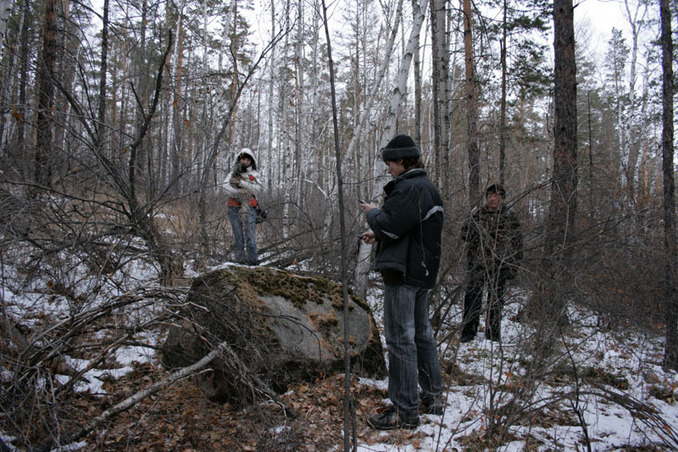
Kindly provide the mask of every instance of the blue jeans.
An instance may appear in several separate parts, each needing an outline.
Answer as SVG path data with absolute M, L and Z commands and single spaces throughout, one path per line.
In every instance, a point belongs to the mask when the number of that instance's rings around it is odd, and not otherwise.
M 235 259 L 237 263 L 258 264 L 258 254 L 256 242 L 256 213 L 254 208 L 250 206 L 245 206 L 241 207 L 235 206 L 229 206 L 228 211 L 228 216 L 233 230 Z
M 428 290 L 410 285 L 393 285 L 385 284 L 384 297 L 384 327 L 389 359 L 389 372 L 388 395 L 402 417 L 410 418 L 419 416 L 419 396 L 418 385 L 422 390 L 422 396 L 431 399 L 442 396 L 442 377 L 438 354 L 437 346 L 429 318 Z

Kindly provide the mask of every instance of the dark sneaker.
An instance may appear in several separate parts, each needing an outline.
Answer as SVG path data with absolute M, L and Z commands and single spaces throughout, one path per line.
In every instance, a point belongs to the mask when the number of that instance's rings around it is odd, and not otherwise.
M 367 422 L 369 426 L 378 430 L 411 429 L 416 429 L 419 424 L 419 417 L 403 418 L 398 414 L 397 409 L 393 406 L 392 406 L 383 412 L 370 417 Z
M 475 334 L 463 333 L 460 339 L 461 344 L 462 343 L 466 343 L 470 342 L 475 338 Z
M 439 416 L 443 414 L 445 406 L 443 402 L 438 398 L 433 399 L 422 399 L 420 403 L 420 410 L 422 414 L 427 414 Z
M 497 342 L 501 342 L 501 338 L 500 334 L 486 334 L 486 339 Z

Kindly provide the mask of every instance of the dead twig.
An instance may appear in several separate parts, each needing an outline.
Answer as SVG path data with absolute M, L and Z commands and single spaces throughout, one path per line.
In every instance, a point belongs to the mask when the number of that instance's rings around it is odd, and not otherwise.
M 146 398 L 166 388 L 180 380 L 194 375 L 204 368 L 216 358 L 224 354 L 229 355 L 230 358 L 237 357 L 236 353 L 232 350 L 228 342 L 224 341 L 201 359 L 192 365 L 183 368 L 173 373 L 163 380 L 152 384 L 98 415 L 76 432 L 62 436 L 59 442 L 63 444 L 70 444 L 86 436 L 99 426 L 135 405 Z M 262 381 L 255 377 L 255 381 L 260 386 L 256 388 L 278 403 L 285 407 L 286 412 L 293 417 L 297 416 L 295 410 L 281 402 L 275 393 Z M 36 451 L 48 451 L 59 445 L 52 439 L 31 450 Z

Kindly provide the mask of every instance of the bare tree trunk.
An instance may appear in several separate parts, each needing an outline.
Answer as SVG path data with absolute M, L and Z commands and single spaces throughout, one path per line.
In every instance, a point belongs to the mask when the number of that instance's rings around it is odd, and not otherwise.
M 472 30 L 472 19 L 471 0 L 463 0 L 464 26 L 465 71 L 466 81 L 466 108 L 467 130 L 467 149 L 469 161 L 469 197 L 471 206 L 480 200 L 480 158 L 479 154 L 477 122 L 478 120 L 478 96 L 476 82 Z
M 305 95 L 305 75 L 304 42 L 303 35 L 305 27 L 304 24 L 304 10 L 305 2 L 298 2 L 297 7 L 297 42 L 295 48 L 295 63 L 296 67 L 295 88 L 295 105 L 294 130 L 294 176 L 298 185 L 297 187 L 296 200 L 303 210 L 305 207 L 305 201 L 303 195 L 303 188 L 305 183 L 306 165 L 302 160 L 302 146 L 304 125 L 304 119 L 302 107 Z
M 163 185 L 167 184 L 171 180 L 181 171 L 178 167 L 180 158 L 178 154 L 179 142 L 177 122 L 180 115 L 179 108 L 179 103 L 182 96 L 181 91 L 182 52 L 183 37 L 184 9 L 187 1 L 182 1 L 177 7 L 177 15 L 174 34 L 176 41 L 170 62 L 168 62 L 169 70 L 169 74 L 173 77 L 170 81 L 171 89 L 168 90 L 169 104 L 166 113 L 166 123 L 167 131 L 163 146 L 164 152 L 161 158 L 161 167 L 158 176 L 158 184 Z
M 645 118 L 647 114 L 648 108 L 650 101 L 649 91 L 650 87 L 650 81 L 653 75 L 652 70 L 649 66 L 646 66 L 643 71 L 642 82 L 642 92 L 640 96 L 640 118 Z M 634 181 L 636 181 L 636 185 L 644 191 L 645 195 L 649 195 L 646 184 L 641 183 L 641 170 L 645 162 L 648 148 L 651 146 L 647 139 L 642 139 L 638 154 L 634 171 Z M 642 211 L 642 206 L 637 209 Z M 647 54 L 645 58 L 650 58 Z M 643 199 L 647 199 L 644 195 Z
M 386 145 L 392 137 L 401 107 L 407 92 L 407 81 L 410 67 L 415 50 L 418 48 L 421 29 L 424 21 L 428 2 L 427 0 L 421 0 L 418 6 L 418 11 L 415 15 L 410 35 L 402 56 L 400 68 L 397 80 L 397 85 L 392 92 L 390 105 L 383 128 L 380 143 L 380 148 Z
M 414 130 L 412 134 L 415 143 L 421 143 L 422 137 L 422 92 L 421 57 L 418 47 L 413 56 L 414 93 Z M 416 14 L 417 8 L 417 0 L 411 0 L 414 14 Z M 398 10 L 399 12 L 402 7 L 402 2 Z
M 78 64 L 74 64 L 74 56 L 78 55 L 82 41 L 73 37 L 77 35 L 79 27 L 75 19 L 79 14 L 79 4 L 69 0 L 65 0 L 60 3 L 63 17 L 63 32 L 59 37 L 58 53 L 56 62 L 55 72 L 59 74 L 59 82 L 66 90 L 75 91 L 74 83 Z M 55 95 L 53 144 L 52 149 L 60 153 L 56 159 L 53 170 L 57 174 L 68 174 L 76 164 L 73 160 L 69 147 L 67 131 L 76 120 L 72 118 L 70 107 L 65 97 Z M 104 39 L 102 35 L 102 48 Z
M 577 211 L 577 185 L 578 181 L 577 164 L 576 72 L 573 9 L 572 0 L 554 0 L 554 41 L 555 63 L 554 74 L 555 78 L 554 99 L 554 162 L 549 211 L 544 250 L 545 254 L 544 271 L 546 275 L 545 287 L 540 292 L 545 298 L 538 303 L 538 308 L 546 308 L 545 316 L 555 325 L 561 325 L 565 318 L 565 298 L 563 290 L 567 285 L 568 262 L 570 255 L 570 238 L 573 234 L 574 222 Z
M 19 66 L 18 89 L 18 103 L 15 115 L 17 119 L 16 142 L 16 147 L 15 154 L 17 158 L 17 162 L 22 162 L 20 174 L 26 175 L 24 163 L 28 160 L 24 158 L 28 153 L 26 148 L 25 131 L 25 118 L 27 106 L 27 86 L 29 78 L 28 63 L 29 65 L 29 34 L 31 13 L 30 10 L 30 2 L 27 0 L 23 0 L 21 10 L 20 32 L 19 53 L 18 58 L 20 62 Z
M 393 51 L 394 46 L 402 16 L 401 12 L 402 8 L 403 0 L 400 0 L 396 9 L 396 15 L 393 28 L 387 42 L 383 60 L 372 88 L 364 104 L 364 112 L 361 116 L 361 120 L 357 125 L 354 133 L 347 147 L 347 153 L 351 153 L 357 146 L 358 141 L 364 139 L 363 135 L 363 131 L 367 122 L 371 117 L 371 111 L 374 104 L 377 99 L 378 92 L 387 70 L 390 64 L 390 57 Z
M 674 151 L 673 147 L 674 131 L 673 97 L 674 93 L 673 80 L 673 49 L 670 4 L 669 0 L 660 0 L 662 56 L 663 76 L 662 83 L 663 110 L 662 155 L 663 159 L 664 199 L 664 238 L 665 252 L 664 295 L 665 299 L 663 305 L 665 315 L 666 341 L 665 346 L 664 367 L 668 369 L 678 369 L 678 333 L 677 329 L 678 313 L 677 262 L 677 251 L 675 209 Z
M 554 151 L 554 165 L 546 246 L 547 254 L 557 253 L 566 249 L 569 236 L 571 235 L 577 208 L 577 153 L 576 86 L 576 73 L 572 0 L 555 0 L 554 4 L 555 48 L 554 131 L 555 144 Z
M 183 262 L 178 262 L 176 258 L 154 220 L 153 204 L 140 202 L 137 193 L 136 188 L 140 178 L 137 172 L 138 168 L 139 148 L 148 131 L 152 119 L 156 111 L 159 98 L 161 94 L 162 80 L 162 74 L 167 56 L 171 48 L 172 42 L 172 34 L 168 38 L 168 46 L 164 54 L 163 59 L 157 74 L 155 91 L 148 113 L 143 115 L 143 120 L 138 129 L 133 142 L 129 146 L 129 155 L 127 180 L 129 190 L 127 194 L 127 200 L 130 210 L 129 214 L 133 224 L 137 225 L 137 233 L 146 242 L 152 256 L 159 264 L 161 269 L 160 273 L 161 283 L 169 286 L 173 285 L 174 278 L 182 276 L 183 272 Z
M 445 0 L 431 0 L 430 14 L 431 32 L 431 56 L 433 64 L 432 77 L 433 143 L 432 155 L 435 165 L 432 169 L 433 180 L 439 180 L 439 174 L 447 174 L 447 168 L 443 164 L 443 153 L 448 154 L 444 147 L 443 140 L 447 135 L 447 129 L 443 124 L 443 118 L 446 114 L 446 109 L 448 100 L 444 88 L 447 83 L 447 69 L 444 56 L 446 52 L 445 7 Z
M 38 90 L 38 106 L 36 122 L 37 133 L 35 161 L 35 182 L 45 187 L 51 187 L 52 168 L 50 160 L 51 155 L 52 135 L 53 126 L 52 121 L 52 109 L 54 105 L 54 70 L 56 59 L 56 40 L 57 30 L 54 0 L 45 0 L 45 10 L 43 18 L 41 58 L 36 83 Z
M 501 89 L 500 112 L 499 137 L 499 181 L 503 186 L 505 183 L 505 172 L 506 154 L 505 156 L 507 134 L 506 127 L 506 122 L 507 108 L 506 104 L 507 88 L 507 18 L 508 0 L 503 0 L 503 15 L 502 28 L 501 53 L 500 57 L 501 61 Z
M 351 368 L 350 349 L 349 306 L 347 256 L 345 216 L 345 205 L 343 193 L 342 158 L 339 135 L 337 103 L 336 99 L 334 70 L 326 4 L 324 0 L 322 0 L 324 26 L 327 44 L 333 125 L 334 145 L 336 164 L 336 172 L 338 187 L 338 193 L 340 224 L 342 297 L 343 301 L 344 331 L 344 395 L 343 406 L 344 422 L 343 427 L 344 435 L 344 451 L 350 451 L 351 437 L 356 437 L 355 424 L 355 408 L 351 403 L 352 398 L 350 394 Z
M 104 136 L 106 116 L 106 89 L 107 81 L 108 59 L 108 54 L 109 8 L 109 0 L 104 0 L 102 19 L 101 57 L 101 76 L 99 86 L 99 106 L 97 118 L 97 135 L 98 143 L 95 143 L 100 153 L 103 149 L 105 140 Z
M 273 152 L 273 122 L 274 100 L 274 83 L 277 58 L 276 60 L 275 46 L 271 51 L 268 90 L 268 94 L 269 98 L 268 103 L 268 116 L 267 120 L 268 124 L 268 141 L 267 166 L 266 164 L 268 191 L 272 191 L 273 183 L 272 158 Z M 271 0 L 270 4 L 271 12 L 271 40 L 273 40 L 276 33 L 276 17 L 275 0 Z
M 4 43 L 6 36 L 6 32 L 10 14 L 11 10 L 12 0 L 0 0 L 0 53 L 2 53 Z

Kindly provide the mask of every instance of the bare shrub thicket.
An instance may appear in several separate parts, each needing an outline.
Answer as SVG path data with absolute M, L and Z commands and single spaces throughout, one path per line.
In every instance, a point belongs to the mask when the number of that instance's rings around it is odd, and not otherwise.
M 92 394 L 78 392 L 83 384 L 95 384 L 84 376 L 90 369 L 108 369 L 113 380 L 117 371 L 129 363 L 118 361 L 118 352 L 124 348 L 154 349 L 172 303 L 180 303 L 184 290 L 164 288 L 141 276 L 157 274 L 142 242 L 115 216 L 115 200 L 101 195 L 67 197 L 56 192 L 37 194 L 18 185 L 4 184 L 0 220 L 0 247 L 3 291 L 1 332 L 2 336 L 2 412 L 0 430 L 16 438 L 17 444 L 34 446 L 60 438 L 92 416 Z
M 129 363 L 118 361 L 130 349 L 153 350 L 157 347 L 169 323 L 177 323 L 190 278 L 176 279 L 172 287 L 158 284 L 161 268 L 125 212 L 126 204 L 112 192 L 83 181 L 79 184 L 71 185 L 46 192 L 15 182 L 6 182 L 2 185 L 0 223 L 2 280 L 5 288 L 2 307 L 2 368 L 9 370 L 2 375 L 2 410 L 0 430 L 15 438 L 14 443 L 30 447 L 48 446 L 67 439 L 98 415 L 93 408 L 105 409 L 111 401 L 118 400 L 124 393 L 94 394 L 79 391 L 84 385 L 105 386 L 119 378 L 118 370 L 124 370 Z M 325 275 L 338 275 L 338 228 L 336 222 L 328 223 L 327 218 L 336 217 L 336 207 L 317 191 L 309 193 L 318 207 L 308 212 L 275 196 L 264 196 L 261 201 L 269 214 L 268 220 L 258 226 L 260 247 L 263 257 L 275 265 L 310 262 L 310 266 L 299 269 Z M 210 201 L 207 225 L 211 248 L 208 255 L 202 254 L 194 201 L 191 197 L 164 199 L 155 206 L 154 224 L 183 266 L 197 271 L 228 261 L 232 241 L 225 197 L 217 190 Z M 106 378 L 99 382 L 88 381 L 85 375 L 91 369 L 105 370 Z M 139 377 L 142 386 L 149 376 L 143 372 Z M 154 364 L 150 372 L 159 371 Z M 244 377 L 256 379 L 256 374 Z M 164 378 L 159 375 L 150 381 Z
M 161 269 L 125 214 L 125 205 L 113 193 L 82 186 L 42 193 L 18 183 L 5 183 L 1 194 L 2 276 L 5 289 L 2 315 L 3 367 L 10 371 L 2 377 L 3 414 L 0 427 L 24 445 L 37 445 L 56 440 L 84 423 L 93 414 L 90 396 L 76 391 L 88 369 L 110 369 L 111 379 L 124 364 L 116 361 L 116 352 L 128 346 L 155 348 L 167 322 L 176 322 L 174 306 L 181 305 L 190 276 L 177 280 L 174 288 L 159 286 L 154 279 Z M 544 272 L 543 239 L 543 192 L 522 198 L 519 194 L 513 208 L 523 221 L 525 240 L 524 266 L 510 293 L 508 304 L 519 304 L 519 316 L 524 329 L 516 348 L 497 348 L 492 357 L 496 367 L 484 385 L 483 405 L 488 417 L 487 444 L 500 444 L 510 436 L 510 427 L 557 415 L 587 431 L 582 414 L 587 396 L 593 394 L 641 413 L 650 425 L 663 425 L 647 407 L 622 393 L 599 388 L 616 380 L 614 375 L 603 375 L 573 358 L 579 342 L 588 340 L 575 334 L 593 320 L 596 331 L 654 335 L 660 317 L 661 239 L 659 206 L 650 202 L 632 209 L 620 202 L 599 200 L 593 210 L 586 209 L 584 200 L 576 234 L 571 239 L 568 265 L 560 269 L 561 283 L 549 297 L 561 297 L 569 308 L 580 307 L 592 315 L 582 318 L 569 315 L 567 324 L 549 322 L 549 312 L 530 315 L 531 303 L 546 286 L 551 275 Z M 338 279 L 340 273 L 338 207 L 331 197 L 309 186 L 304 191 L 313 208 L 287 203 L 282 193 L 267 193 L 260 199 L 270 217 L 257 227 L 261 257 L 270 264 Z M 197 271 L 228 260 L 232 241 L 225 197 L 217 189 L 208 203 L 209 254 L 203 254 L 193 195 L 159 202 L 154 221 L 182 265 Z M 447 208 L 443 259 L 439 283 L 433 294 L 433 310 L 439 341 L 448 345 L 447 350 L 456 350 L 466 273 L 465 249 L 458 236 L 460 226 L 468 214 L 465 204 L 456 198 Z M 365 226 L 357 206 L 348 205 L 350 255 L 355 259 L 359 236 Z M 452 354 L 445 357 L 448 374 L 453 381 L 463 378 Z M 536 398 L 540 387 L 557 382 L 563 388 L 544 399 Z M 607 199 L 616 200 L 622 196 L 600 189 Z
M 486 376 L 477 406 L 483 409 L 486 429 L 474 439 L 469 435 L 469 446 L 498 447 L 512 439 L 512 426 L 550 425 L 554 423 L 579 426 L 586 445 L 592 447 L 584 412 L 594 398 L 623 407 L 643 421 L 645 427 L 675 446 L 676 436 L 656 412 L 652 407 L 637 400 L 628 393 L 629 383 L 618 375 L 596 367 L 596 363 L 607 351 L 603 344 L 596 357 L 578 353 L 589 341 L 597 341 L 600 333 L 617 335 L 628 340 L 659 337 L 661 333 L 661 284 L 664 268 L 662 260 L 661 207 L 658 203 L 636 203 L 630 207 L 624 194 L 609 187 L 599 187 L 594 208 L 590 210 L 586 193 L 582 192 L 581 214 L 566 249 L 559 249 L 566 258 L 560 262 L 544 254 L 544 224 L 547 205 L 539 201 L 539 192 L 521 199 L 520 193 L 513 208 L 523 223 L 525 254 L 519 277 L 512 283 L 506 302 L 505 321 L 518 322 L 518 334 L 507 348 L 498 344 L 491 348 Z M 459 205 L 448 208 L 446 218 L 445 251 L 439 284 L 434 291 L 433 318 L 439 342 L 445 345 L 444 365 L 453 385 L 475 384 L 480 375 L 466 375 L 458 364 L 459 338 L 466 273 L 466 251 L 459 239 L 459 227 L 468 214 Z M 562 314 L 549 311 L 553 299 L 562 300 L 565 310 Z M 540 390 L 548 386 L 547 396 Z

